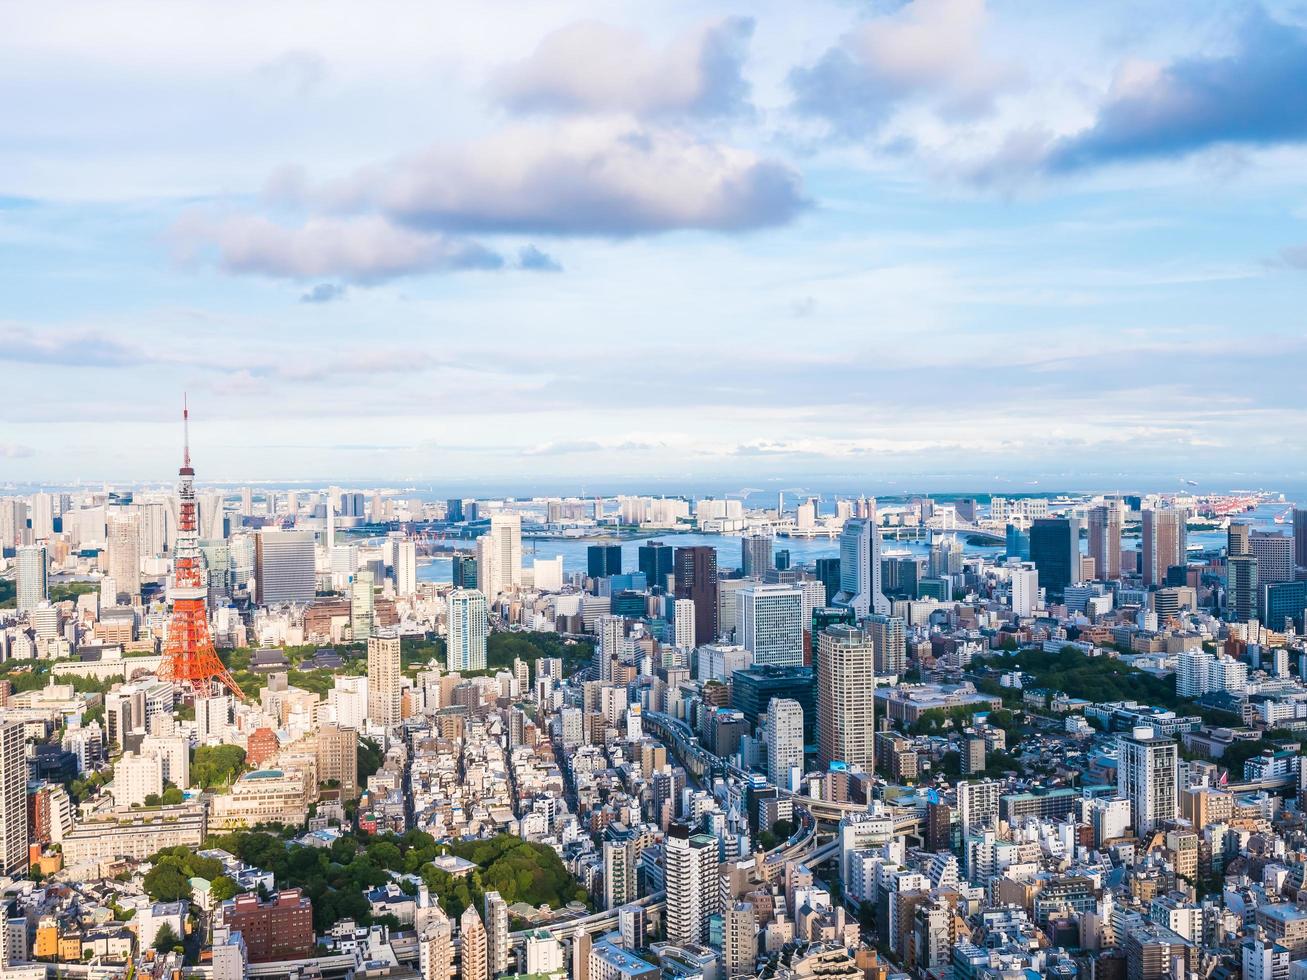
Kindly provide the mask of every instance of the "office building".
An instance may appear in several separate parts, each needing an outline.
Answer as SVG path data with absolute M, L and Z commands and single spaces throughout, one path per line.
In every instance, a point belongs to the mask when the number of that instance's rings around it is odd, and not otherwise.
M 1284 631 L 1290 628 L 1301 635 L 1307 627 L 1304 621 L 1304 611 L 1307 606 L 1307 581 L 1291 581 L 1264 585 L 1261 589 L 1261 621 L 1271 630 Z
M 638 570 L 645 575 L 649 588 L 664 590 L 668 588 L 669 579 L 674 573 L 674 549 L 660 541 L 650 541 L 638 547 Z
M 356 572 L 350 585 L 351 611 L 351 628 L 354 639 L 358 641 L 371 635 L 375 619 L 374 573 L 364 568 Z
M 754 534 L 741 537 L 741 571 L 745 578 L 761 578 L 765 572 L 773 568 L 773 538 L 768 535 Z
M 262 528 L 255 534 L 255 577 L 258 604 L 267 606 L 285 603 L 305 604 L 315 599 L 315 585 L 314 543 L 312 533 L 305 531 L 290 531 Z
M 457 589 L 447 595 L 447 646 L 446 669 L 450 672 L 477 671 L 486 670 L 489 627 L 486 597 L 478 590 Z
M 388 729 L 401 723 L 401 686 L 403 678 L 401 660 L 401 642 L 399 636 L 391 630 L 384 633 L 376 633 L 368 638 L 368 699 L 367 720 L 371 723 Z
M 818 558 L 815 563 L 815 576 L 823 585 L 825 592 L 825 605 L 830 606 L 838 593 L 840 588 L 841 575 L 839 558 Z
M 757 584 L 742 589 L 737 593 L 739 604 L 739 635 L 741 644 L 751 653 L 755 664 L 782 666 L 803 664 L 803 608 L 802 593 L 799 589 L 780 585 Z
M 805 744 L 811 744 L 815 737 L 816 711 L 816 685 L 812 668 L 804 666 L 778 667 L 754 665 L 734 672 L 730 689 L 730 705 L 743 714 L 751 727 L 756 726 L 773 698 L 788 698 L 798 702 L 803 712 Z
M 708 920 L 719 911 L 718 854 L 718 839 L 706 834 L 692 834 L 688 825 L 679 821 L 669 824 L 664 843 L 666 906 L 666 934 L 668 942 L 681 946 L 706 943 Z
M 16 550 L 16 598 L 18 613 L 29 612 L 48 600 L 48 558 L 45 545 L 23 545 Z
M 590 545 L 587 549 L 587 573 L 588 577 L 595 579 L 622 574 L 622 550 L 620 545 Z
M 674 557 L 675 598 L 691 599 L 694 603 L 695 617 L 695 645 L 715 642 L 718 638 L 718 607 L 717 603 L 718 575 L 716 549 L 706 546 L 676 547 Z
M 673 642 L 678 649 L 690 649 L 694 647 L 694 642 L 696 626 L 695 621 L 695 603 L 689 599 L 675 599 L 668 601 L 672 611 Z
M 355 800 L 359 793 L 357 758 L 358 754 L 358 734 L 356 729 L 331 723 L 322 723 L 315 733 L 316 747 L 316 758 L 319 782 L 324 783 L 336 782 L 342 800 Z
M 1099 579 L 1114 580 L 1121 578 L 1121 538 L 1122 526 L 1120 509 L 1114 504 L 1091 507 L 1088 516 L 1088 554 L 1095 562 L 1095 574 Z
M 460 498 L 449 498 L 446 502 L 446 521 L 453 523 L 461 523 L 465 521 L 464 506 L 464 501 Z
M 250 964 L 301 959 L 313 956 L 316 942 L 311 901 L 297 888 L 282 891 L 264 903 L 256 894 L 240 894 L 227 905 L 226 923 L 232 932 L 240 932 L 244 939 Z
M 1258 581 L 1260 585 L 1293 581 L 1294 577 L 1294 540 L 1291 536 L 1277 533 L 1253 530 L 1249 536 L 1249 551 L 1257 561 Z
M 1307 509 L 1294 508 L 1292 516 L 1295 558 L 1295 563 L 1298 567 L 1307 568 Z
M 767 722 L 768 779 L 771 783 L 784 789 L 794 790 L 803 771 L 804 715 L 802 706 L 798 701 L 788 698 L 773 698 L 768 705 Z
M 1237 622 L 1246 622 L 1256 618 L 1258 611 L 1257 607 L 1259 570 L 1257 560 L 1252 556 L 1245 553 L 1227 558 L 1227 611 L 1230 619 Z
M 874 613 L 888 615 L 891 611 L 889 601 L 882 588 L 881 541 L 873 502 L 871 506 L 871 517 L 850 519 L 846 522 L 840 536 L 840 590 L 833 602 L 838 605 L 846 605 L 854 609 L 856 616 L 860 619 Z
M 1165 582 L 1168 570 L 1172 567 L 1184 565 L 1187 560 L 1187 531 L 1185 510 L 1173 509 L 1143 509 L 1142 514 L 1142 571 L 1144 586 L 1162 586 Z
M 401 596 L 410 596 L 416 593 L 417 583 L 416 543 L 412 541 L 402 540 L 395 543 L 394 556 L 394 576 L 396 593 Z
M 1117 781 L 1119 794 L 1130 801 L 1134 831 L 1141 837 L 1164 822 L 1175 819 L 1178 813 L 1178 750 L 1175 740 L 1160 735 L 1151 727 L 1138 726 L 1129 734 L 1122 734 L 1118 740 Z
M 133 509 L 122 507 L 112 507 L 107 522 L 107 555 L 106 576 L 114 581 L 118 598 L 126 598 L 128 603 L 140 594 L 141 580 L 141 550 L 139 513 Z
M 27 797 L 28 768 L 25 753 L 24 725 L 20 721 L 0 722 L 0 874 L 23 876 L 29 869 Z
M 520 587 L 522 576 L 521 517 L 516 514 L 497 513 L 491 516 L 488 532 L 477 539 L 476 562 L 478 587 L 485 595 L 488 602 L 492 603 L 502 594 Z
M 1068 518 L 1038 518 L 1032 521 L 1030 529 L 1030 560 L 1036 566 L 1039 586 L 1044 589 L 1049 597 L 1060 599 L 1066 587 L 1078 578 L 1078 564 L 1079 552 L 1075 527 Z
M 1007 524 L 1005 532 L 1005 557 L 1009 559 L 1016 559 L 1022 561 L 1029 561 L 1031 557 L 1030 552 L 1030 536 L 1028 532 L 1015 524 Z
M 874 766 L 874 712 L 875 666 L 874 642 L 869 634 L 855 627 L 841 624 L 829 627 L 816 636 L 815 671 L 817 690 L 817 732 L 820 768 L 826 769 L 835 761 L 870 773 Z
M 455 588 L 468 589 L 478 588 L 476 558 L 470 555 L 456 555 L 452 560 L 452 583 Z

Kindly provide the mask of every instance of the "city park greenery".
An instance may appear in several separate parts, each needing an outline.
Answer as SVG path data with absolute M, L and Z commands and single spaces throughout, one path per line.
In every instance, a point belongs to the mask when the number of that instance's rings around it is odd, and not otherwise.
M 447 914 L 456 918 L 470 904 L 480 909 L 485 891 L 496 890 L 510 905 L 518 902 L 560 908 L 570 902 L 588 902 L 586 891 L 576 883 L 553 848 L 505 834 L 486 839 L 439 843 L 429 834 L 415 830 L 402 835 L 344 834 L 327 848 L 288 843 L 285 834 L 262 829 L 209 836 L 204 846 L 224 849 L 246 863 L 272 873 L 279 887 L 300 888 L 313 904 L 315 929 L 321 933 L 345 918 L 369 925 L 373 920 L 365 893 L 402 875 L 421 877 Z M 203 878 L 213 883 L 213 897 L 224 900 L 236 894 L 236 883 L 223 875 L 220 863 L 185 848 L 169 848 L 154 855 L 143 886 L 154 901 L 172 901 L 192 897 L 190 878 Z M 450 854 L 472 862 L 476 867 L 466 876 L 454 876 L 432 865 L 433 859 Z M 405 891 L 414 895 L 418 886 L 408 877 L 399 882 Z

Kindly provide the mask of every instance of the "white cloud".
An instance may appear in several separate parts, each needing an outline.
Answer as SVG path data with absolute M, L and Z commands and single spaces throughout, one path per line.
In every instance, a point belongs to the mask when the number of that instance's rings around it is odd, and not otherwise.
M 706 23 L 675 38 L 662 50 L 652 48 L 641 33 L 598 22 L 586 21 L 568 25 L 548 35 L 528 58 L 502 69 L 493 84 L 494 93 L 508 108 L 518 112 L 628 112 L 643 116 L 680 115 L 724 116 L 748 111 L 748 86 L 740 73 L 754 25 L 752 18 L 728 17 Z

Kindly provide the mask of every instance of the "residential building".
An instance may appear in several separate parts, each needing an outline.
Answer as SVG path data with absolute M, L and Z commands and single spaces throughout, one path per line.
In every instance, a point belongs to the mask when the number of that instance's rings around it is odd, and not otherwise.
M 386 728 L 397 726 L 401 721 L 401 687 L 403 678 L 401 662 L 401 642 L 398 634 L 393 631 L 377 633 L 368 638 L 368 703 L 367 718 L 370 723 Z
M 447 596 L 447 634 L 446 667 L 449 672 L 478 671 L 486 669 L 489 626 L 486 596 L 478 590 L 456 589 Z
M 869 773 L 874 767 L 874 722 L 875 666 L 874 643 L 869 633 L 844 624 L 836 624 L 816 636 L 815 672 L 817 688 L 817 729 L 819 766 L 824 769 L 836 761 Z

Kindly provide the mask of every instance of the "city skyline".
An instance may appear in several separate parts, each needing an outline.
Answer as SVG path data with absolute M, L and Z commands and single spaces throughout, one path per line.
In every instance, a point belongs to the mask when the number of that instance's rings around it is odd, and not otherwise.
M 189 389 L 212 479 L 407 480 L 455 474 L 497 485 L 528 470 L 534 480 L 784 479 L 800 474 L 910 481 L 921 490 L 992 478 L 1099 487 L 1176 476 L 1262 484 L 1307 479 L 1301 458 L 1306 410 L 1294 372 L 1307 343 L 1299 327 L 1307 211 L 1299 186 L 1307 124 L 1282 95 L 1307 77 L 1307 34 L 1289 3 L 1105 4 L 1077 11 L 980 0 L 917 0 L 899 5 L 682 3 L 652 11 L 581 3 L 441 11 L 399 2 L 388 19 L 351 5 L 264 8 L 122 3 L 63 17 L 64 3 L 22 8 L 0 42 L 0 78 L 13 91 L 0 158 L 0 358 L 12 396 L 1 410 L 0 463 L 10 481 L 168 479 L 175 453 L 160 427 Z

